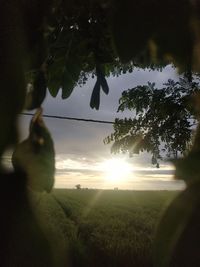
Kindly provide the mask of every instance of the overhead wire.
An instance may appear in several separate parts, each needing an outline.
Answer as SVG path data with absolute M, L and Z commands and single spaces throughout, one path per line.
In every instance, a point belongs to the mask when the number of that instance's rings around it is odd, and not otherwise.
M 115 121 L 98 120 L 83 118 L 71 117 L 55 115 L 43 114 L 42 116 L 45 118 L 51 118 L 64 120 L 79 121 L 95 123 L 104 124 L 109 124 L 114 125 L 115 123 Z M 35 115 L 32 113 L 23 112 L 21 113 L 20 114 L 20 115 L 31 116 Z M 196 123 L 192 124 L 191 123 L 190 127 L 195 126 L 198 124 Z M 119 122 L 118 120 L 118 124 L 124 124 L 123 122 Z M 132 125 L 133 124 L 132 122 L 128 122 L 128 124 Z M 127 120 L 126 123 L 127 125 Z
M 99 120 L 89 119 L 84 118 L 70 117 L 63 116 L 53 115 L 43 114 L 43 117 L 46 118 L 52 118 L 57 119 L 66 120 L 81 121 L 94 123 L 109 124 L 113 124 L 116 122 L 112 121 Z M 35 115 L 33 113 L 29 113 L 23 112 L 21 113 L 20 114 L 20 115 L 31 116 Z

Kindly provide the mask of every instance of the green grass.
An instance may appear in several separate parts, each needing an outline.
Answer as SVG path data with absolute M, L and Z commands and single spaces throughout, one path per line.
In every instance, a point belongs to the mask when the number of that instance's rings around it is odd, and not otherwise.
M 56 189 L 52 194 L 53 199 L 56 200 L 55 206 L 59 204 L 66 215 L 66 219 L 61 222 L 59 228 L 63 228 L 63 234 L 69 242 L 69 250 L 73 265 L 78 267 L 83 266 L 105 267 L 108 266 L 112 267 L 123 266 L 152 267 L 152 245 L 155 234 L 156 226 L 162 213 L 171 200 L 176 196 L 178 192 L 166 191 L 135 191 L 91 190 L 82 190 Z M 52 208 L 52 204 L 47 204 L 51 206 L 51 214 L 58 212 L 56 207 Z M 59 213 L 56 216 L 58 222 L 59 220 Z

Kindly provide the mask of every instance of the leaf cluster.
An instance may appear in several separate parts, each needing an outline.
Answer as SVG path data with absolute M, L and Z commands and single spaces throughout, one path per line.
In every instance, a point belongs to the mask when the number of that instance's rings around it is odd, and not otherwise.
M 197 81 L 189 82 L 184 76 L 177 81 L 169 80 L 164 85 L 164 87 L 159 89 L 155 87 L 155 83 L 148 83 L 147 85 L 134 87 L 123 92 L 119 102 L 118 112 L 124 112 L 125 110 L 129 110 L 133 111 L 133 118 L 115 119 L 114 132 L 104 140 L 106 144 L 113 143 L 111 151 L 115 153 L 122 152 L 129 152 L 130 156 L 145 151 L 152 153 L 152 164 L 157 164 L 159 159 L 165 156 L 171 157 L 172 156 L 176 158 L 179 155 L 184 153 L 188 147 L 194 127 L 192 127 L 197 121 L 195 117 L 195 111 L 191 101 L 192 100 L 191 95 L 200 89 Z
M 99 91 L 107 87 L 105 80 L 110 74 L 117 76 L 122 73 L 131 72 L 136 67 L 159 69 L 172 61 L 181 71 L 188 68 L 199 71 L 198 57 L 193 52 L 197 40 L 198 32 L 195 33 L 199 22 L 198 18 L 199 10 L 192 1 L 186 0 L 178 1 L 132 0 L 82 0 L 69 1 L 61 0 L 34 0 L 13 2 L 12 0 L 8 0 L 7 3 L 2 3 L 0 13 L 0 33 L 1 37 L 0 52 L 1 88 L 9 88 L 1 93 L 1 121 L 5 127 L 5 135 L 2 131 L 0 138 L 3 142 L 0 146 L 0 154 L 7 145 L 14 143 L 17 133 L 15 124 L 17 115 L 25 106 L 25 97 L 27 89 L 26 85 L 30 83 L 32 87 L 33 96 L 29 95 L 31 100 L 27 107 L 31 110 L 42 104 L 46 93 L 45 86 L 53 97 L 57 96 L 59 90 L 62 90 L 62 98 L 64 99 L 70 96 L 75 86 L 85 84 L 89 76 L 97 77 L 91 102 L 93 108 L 99 109 Z M 98 66 L 102 71 L 102 79 L 98 73 Z M 5 112 L 9 109 L 11 113 L 5 116 Z M 30 72 L 31 79 L 27 79 Z M 14 100 L 10 99 L 11 94 Z M 8 121 L 5 117 L 9 117 Z
M 91 97 L 90 106 L 99 110 L 100 100 L 100 90 L 105 88 L 105 78 L 111 74 L 117 76 L 122 73 L 131 72 L 136 67 L 159 69 L 172 62 L 182 70 L 185 70 L 191 64 L 192 56 L 192 48 L 194 40 L 190 26 L 190 22 L 193 15 L 191 3 L 187 0 L 175 2 L 171 0 L 164 3 L 164 9 L 162 2 L 148 1 L 144 0 L 140 1 L 121 0 L 117 1 L 106 0 L 100 1 L 60 1 L 51 2 L 50 9 L 45 18 L 45 29 L 43 33 L 44 40 L 36 54 L 41 56 L 46 46 L 46 58 L 42 57 L 47 66 L 47 85 L 51 95 L 55 97 L 60 89 L 62 90 L 62 98 L 64 99 L 70 96 L 75 86 L 85 84 L 90 75 L 98 77 Z M 102 70 L 102 79 L 99 78 L 99 66 Z M 171 40 L 166 43 L 166 38 Z M 179 20 L 175 19 L 178 15 Z

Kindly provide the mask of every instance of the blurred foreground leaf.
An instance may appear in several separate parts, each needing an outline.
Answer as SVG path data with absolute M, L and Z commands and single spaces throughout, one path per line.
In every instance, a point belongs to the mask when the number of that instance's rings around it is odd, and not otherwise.
M 200 239 L 200 233 L 199 229 L 200 221 L 200 216 L 199 212 L 200 206 L 200 181 L 188 187 L 185 191 L 181 192 L 177 198 L 172 202 L 164 213 L 160 222 L 158 226 L 156 235 L 154 251 L 155 265 L 157 267 L 169 267 L 173 266 L 177 267 L 188 266 L 198 266 L 200 261 L 199 247 Z

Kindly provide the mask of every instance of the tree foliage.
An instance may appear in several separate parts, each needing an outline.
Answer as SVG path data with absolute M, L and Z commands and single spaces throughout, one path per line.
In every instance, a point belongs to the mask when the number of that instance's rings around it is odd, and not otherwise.
M 175 64 L 183 70 L 191 65 L 193 37 L 193 33 L 190 26 L 190 22 L 193 15 L 193 5 L 187 0 L 175 3 L 171 0 L 164 3 L 164 9 L 162 2 L 148 1 L 111 1 L 107 0 L 101 1 L 61 1 L 51 2 L 51 7 L 45 18 L 45 28 L 43 34 L 45 44 L 38 48 L 37 55 L 43 54 L 41 50 L 46 44 L 46 56 L 41 63 L 45 64 L 46 68 L 47 86 L 52 96 L 56 96 L 61 88 L 63 99 L 69 97 L 77 84 L 85 84 L 89 75 L 96 76 L 97 80 L 93 89 L 90 105 L 93 108 L 99 109 L 100 101 L 100 88 L 106 93 L 108 93 L 108 86 L 104 76 L 115 75 L 128 71 L 131 72 L 134 66 L 156 68 L 160 68 L 171 62 Z M 173 42 L 164 42 L 167 35 L 172 40 L 176 39 L 176 44 Z M 177 15 L 179 18 L 178 22 L 176 19 Z
M 195 70 L 199 70 L 199 56 L 194 54 L 195 48 L 198 44 L 199 5 L 194 1 L 184 0 L 180 1 L 128 0 L 124 1 L 102 0 L 67 1 L 63 0 L 45 0 L 41 2 L 37 0 L 19 1 L 15 3 L 11 0 L 1 3 L 0 18 L 0 63 L 1 87 L 8 90 L 1 90 L 0 120 L 5 126 L 5 132 L 1 133 L 0 155 L 4 150 L 6 146 L 15 143 L 17 134 L 16 125 L 17 115 L 23 108 L 34 109 L 41 105 L 45 97 L 47 87 L 52 96 L 56 96 L 61 89 L 63 99 L 69 97 L 77 84 L 84 84 L 90 75 L 97 78 L 91 98 L 91 107 L 98 109 L 100 104 L 99 92 L 102 88 L 106 94 L 108 90 L 105 78 L 111 74 L 118 75 L 127 71 L 131 72 L 135 66 L 145 68 L 161 68 L 172 61 L 182 71 L 189 67 Z M 25 100 L 27 88 L 29 88 L 28 101 Z M 9 116 L 4 116 L 9 108 Z
M 107 93 L 109 88 L 106 79 L 110 74 L 117 76 L 128 71 L 132 71 L 134 67 L 151 68 L 161 68 L 167 64 L 172 63 L 179 68 L 180 72 L 187 70 L 200 71 L 200 65 L 199 43 L 200 7 L 198 1 L 182 0 L 156 1 L 152 0 L 27 0 L 9 1 L 0 1 L 0 120 L 2 128 L 0 132 L 0 157 L 11 146 L 17 142 L 18 132 L 18 115 L 24 108 L 35 109 L 42 105 L 45 98 L 47 87 L 52 96 L 56 97 L 60 89 L 63 99 L 69 97 L 76 85 L 86 83 L 89 76 L 96 77 L 96 81 L 90 103 L 92 108 L 98 109 L 100 104 L 100 89 Z M 191 135 L 191 128 L 193 116 L 193 109 L 186 104 L 190 93 L 196 90 L 196 85 L 185 88 L 180 80 L 177 84 L 171 81 L 161 90 L 154 89 L 154 85 L 139 87 L 124 94 L 120 106 L 121 110 L 128 108 L 137 109 L 136 118 L 121 122 L 117 121 L 115 125 L 116 131 L 111 137 L 110 141 L 121 141 L 123 151 L 127 150 L 130 144 L 134 144 L 131 153 L 143 150 L 152 151 L 154 164 L 161 155 L 160 150 L 162 142 L 166 143 L 165 152 L 175 154 L 183 152 Z M 48 257 L 51 251 L 33 215 L 26 192 L 24 177 L 16 172 L 9 174 L 0 167 L 0 177 L 3 183 L 1 187 L 0 199 L 2 215 L 0 238 L 2 242 L 1 259 L 2 265 L 8 266 L 12 257 L 8 257 L 8 251 L 13 251 L 12 237 L 17 248 L 15 252 L 19 249 L 22 257 L 20 262 L 13 265 L 23 266 L 24 255 L 28 257 L 30 263 L 36 266 L 37 257 L 41 259 L 40 263 L 47 266 L 53 266 Z M 29 238 L 29 246 L 32 256 L 25 255 L 19 242 L 22 236 L 26 238 L 21 242 L 26 245 Z M 23 226 L 29 231 L 30 235 L 20 235 L 15 238 L 13 225 L 20 226 L 21 232 L 25 233 Z M 182 164 L 193 158 L 198 159 L 199 150 L 199 146 Z M 164 255 L 169 253 L 169 247 L 164 246 Z M 194 217 L 198 213 L 198 209 L 193 211 Z M 129 101 L 132 93 L 135 97 Z M 198 160 L 194 164 L 200 165 Z M 144 93 L 149 95 L 148 100 Z
M 150 152 L 152 155 L 152 164 L 158 164 L 158 159 L 160 159 L 167 156 L 176 158 L 187 150 L 193 132 L 194 126 L 197 122 L 197 118 L 195 116 L 195 106 L 192 102 L 192 96 L 199 91 L 199 85 L 197 81 L 189 81 L 187 77 L 180 77 L 178 81 L 169 80 L 165 83 L 163 88 L 155 88 L 155 83 L 149 83 L 146 85 L 134 87 L 123 92 L 119 102 L 118 112 L 129 110 L 133 112 L 132 118 L 118 119 L 115 120 L 114 129 L 114 133 L 113 133 L 105 139 L 105 143 L 115 142 L 112 146 L 112 152 L 127 152 L 131 155 L 144 151 Z

